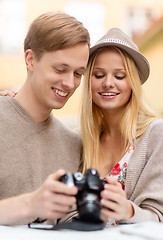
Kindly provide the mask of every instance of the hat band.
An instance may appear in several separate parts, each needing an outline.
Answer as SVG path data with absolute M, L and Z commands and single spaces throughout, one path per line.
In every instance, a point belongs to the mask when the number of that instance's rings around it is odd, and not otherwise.
M 107 43 L 112 42 L 110 43 L 115 43 L 127 46 L 127 47 L 132 48 L 132 46 L 131 46 L 126 42 L 119 39 L 113 38 L 106 38 L 102 40 L 100 40 L 100 41 L 96 43 L 96 45 L 99 44 L 103 43 Z M 136 45 L 135 47 L 137 48 Z

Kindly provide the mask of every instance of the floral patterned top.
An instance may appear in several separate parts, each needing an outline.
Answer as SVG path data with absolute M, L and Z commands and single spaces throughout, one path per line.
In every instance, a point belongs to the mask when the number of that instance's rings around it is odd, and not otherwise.
M 127 170 L 128 163 L 131 156 L 134 151 L 135 147 L 134 145 L 131 145 L 129 149 L 122 158 L 113 168 L 108 175 L 114 178 L 119 182 L 121 183 L 123 190 L 125 189 L 125 185 Z M 117 223 L 114 219 L 110 218 L 109 218 L 106 224 L 106 227 L 112 225 L 117 225 Z
M 127 167 L 129 160 L 135 148 L 134 144 L 133 146 L 132 144 L 129 149 L 125 154 L 121 160 L 116 164 L 108 175 L 114 178 L 122 184 L 122 188 L 125 189 L 125 183 L 126 179 Z

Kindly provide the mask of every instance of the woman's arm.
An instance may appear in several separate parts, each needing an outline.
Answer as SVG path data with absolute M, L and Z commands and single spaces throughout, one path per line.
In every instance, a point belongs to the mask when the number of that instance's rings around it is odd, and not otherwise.
M 163 181 L 163 120 L 156 120 L 151 123 L 141 138 L 138 144 L 137 144 L 131 160 L 127 170 L 127 176 L 125 189 L 126 193 L 122 190 L 120 184 L 116 180 L 112 180 L 109 178 L 107 178 L 108 184 L 106 184 L 105 190 L 101 194 L 102 198 L 101 202 L 103 206 L 101 218 L 106 221 L 110 217 L 119 223 L 134 223 L 144 221 L 158 221 L 163 222 L 163 189 L 162 185 Z
M 3 96 L 9 96 L 14 97 L 17 93 L 17 91 L 13 90 L 0 90 L 0 95 Z
M 122 221 L 120 222 L 125 223 L 132 223 L 144 221 L 158 221 L 163 222 L 163 189 L 162 185 L 163 181 L 163 119 L 159 119 L 152 122 L 149 126 L 136 147 L 132 160 L 132 167 L 128 168 L 129 173 L 127 174 L 128 178 L 127 182 L 127 187 L 126 191 L 130 192 L 129 197 L 130 203 L 132 204 L 134 211 L 134 216 L 128 220 Z M 136 168 L 139 170 L 136 172 Z

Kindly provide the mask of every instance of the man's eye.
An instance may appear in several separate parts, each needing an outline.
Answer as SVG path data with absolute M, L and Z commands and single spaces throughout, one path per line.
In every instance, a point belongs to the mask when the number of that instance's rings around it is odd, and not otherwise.
M 80 72 L 75 72 L 74 75 L 79 78 L 81 78 L 83 74 L 79 73 Z
M 55 71 L 58 73 L 64 73 L 66 71 L 63 69 L 59 69 L 55 68 Z

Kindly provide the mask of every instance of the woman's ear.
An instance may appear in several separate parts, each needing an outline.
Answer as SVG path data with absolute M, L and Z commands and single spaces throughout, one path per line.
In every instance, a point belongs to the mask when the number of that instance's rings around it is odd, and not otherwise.
M 34 52 L 30 49 L 28 49 L 25 53 L 25 61 L 27 69 L 27 70 L 32 71 L 33 71 L 34 64 L 34 60 L 35 56 L 34 58 Z

